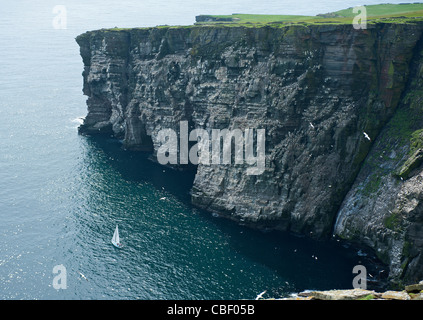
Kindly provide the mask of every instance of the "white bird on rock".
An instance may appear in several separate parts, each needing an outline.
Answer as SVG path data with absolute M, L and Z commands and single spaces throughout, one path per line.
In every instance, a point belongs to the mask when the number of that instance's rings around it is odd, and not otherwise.
M 366 139 L 369 139 L 367 140 L 371 141 L 371 139 L 366 132 L 363 132 L 364 135 Z

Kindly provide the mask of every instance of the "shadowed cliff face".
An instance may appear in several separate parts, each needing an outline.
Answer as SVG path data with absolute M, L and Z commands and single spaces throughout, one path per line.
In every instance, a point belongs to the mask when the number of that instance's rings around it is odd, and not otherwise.
M 192 192 L 192 201 L 194 205 L 254 227 L 288 230 L 318 238 L 331 236 L 339 210 L 347 193 L 351 195 L 353 183 L 375 139 L 395 113 L 408 84 L 411 64 L 416 60 L 416 47 L 421 36 L 422 24 L 376 24 L 365 30 L 356 30 L 350 25 L 339 25 L 246 28 L 242 27 L 193 27 L 89 31 L 77 38 L 84 64 L 84 92 L 87 96 L 88 114 L 79 132 L 86 134 L 110 134 L 122 140 L 126 148 L 152 151 L 155 155 L 159 147 L 158 132 L 167 127 L 178 132 L 180 121 L 188 121 L 190 129 L 266 129 L 266 170 L 260 175 L 245 174 L 246 165 L 198 165 Z M 339 217 L 335 233 L 345 238 L 370 245 L 376 252 L 383 242 L 385 253 L 397 248 L 384 240 L 370 242 L 348 234 L 348 229 L 368 213 L 357 209 L 348 221 Z M 396 186 L 386 190 L 386 197 L 397 195 L 400 189 Z M 390 232 L 382 223 L 380 234 L 389 236 Z M 341 215 L 353 212 L 343 205 Z
M 390 266 L 390 276 L 395 282 L 399 279 L 407 283 L 423 279 L 423 210 L 422 206 L 423 194 L 423 171 L 421 165 L 423 161 L 423 107 L 422 103 L 423 73 L 423 41 L 419 40 L 414 50 L 413 58 L 410 64 L 410 72 L 404 92 L 394 115 L 381 131 L 372 146 L 353 185 L 344 200 L 337 215 L 334 233 L 343 238 L 367 245 L 375 250 L 380 259 Z

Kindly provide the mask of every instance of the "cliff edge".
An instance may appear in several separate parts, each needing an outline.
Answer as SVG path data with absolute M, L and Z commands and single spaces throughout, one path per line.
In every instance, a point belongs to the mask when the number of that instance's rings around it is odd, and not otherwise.
M 201 25 L 183 27 L 168 27 L 96 30 L 77 36 L 84 65 L 84 93 L 87 97 L 88 113 L 79 130 L 83 134 L 107 134 L 122 140 L 125 148 L 150 151 L 156 155 L 160 144 L 158 133 L 166 127 L 179 133 L 181 121 L 187 121 L 189 129 L 265 129 L 265 171 L 259 175 L 245 175 L 246 165 L 214 165 L 198 164 L 192 191 L 192 204 L 253 227 L 296 232 L 318 239 L 336 236 L 370 247 L 382 261 L 390 265 L 390 279 L 394 282 L 414 283 L 423 278 L 423 204 L 422 131 L 423 125 L 421 101 L 423 97 L 422 83 L 423 57 L 422 36 L 423 22 L 416 21 L 401 23 L 375 23 L 357 31 L 349 24 L 237 26 Z

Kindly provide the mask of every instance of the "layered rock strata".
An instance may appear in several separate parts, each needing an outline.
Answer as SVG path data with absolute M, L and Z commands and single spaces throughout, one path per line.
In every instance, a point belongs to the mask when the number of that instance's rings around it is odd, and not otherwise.
M 423 24 L 417 23 L 387 23 L 371 24 L 364 30 L 356 30 L 350 25 L 278 26 L 249 27 L 241 26 L 204 26 L 113 29 L 88 32 L 77 37 L 84 66 L 84 93 L 87 97 L 88 114 L 79 131 L 84 134 L 108 134 L 122 140 L 127 149 L 148 150 L 156 155 L 161 143 L 159 133 L 161 129 L 179 130 L 181 121 L 187 121 L 189 129 L 204 129 L 210 133 L 214 129 L 265 129 L 265 171 L 258 175 L 246 175 L 247 164 L 212 165 L 199 163 L 192 190 L 192 201 L 194 205 L 250 226 L 296 232 L 320 239 L 335 235 L 370 247 L 390 268 L 391 279 L 413 281 L 422 278 L 422 178 L 419 129 L 421 117 L 419 102 L 421 97 L 421 39 Z M 407 132 L 395 132 L 396 121 L 407 123 Z

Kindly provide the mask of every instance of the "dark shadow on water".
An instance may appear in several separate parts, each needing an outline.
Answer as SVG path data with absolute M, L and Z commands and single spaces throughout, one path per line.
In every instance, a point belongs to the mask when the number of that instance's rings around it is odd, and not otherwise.
M 353 289 L 352 280 L 358 274 L 353 274 L 353 268 L 357 265 L 364 265 L 367 270 L 367 289 L 379 291 L 386 289 L 387 283 L 388 269 L 371 253 L 340 240 L 327 240 L 317 241 L 304 236 L 296 235 L 288 232 L 274 231 L 266 232 L 239 225 L 224 218 L 213 217 L 206 212 L 202 212 L 205 218 L 214 222 L 227 236 L 233 249 L 254 261 L 264 265 L 276 272 L 290 284 L 291 292 L 299 292 L 305 290 Z
M 210 213 L 191 207 L 190 192 L 196 172 L 195 166 L 186 171 L 180 171 L 165 167 L 152 161 L 149 153 L 144 152 L 123 150 L 121 143 L 114 139 L 99 137 L 85 137 L 88 144 L 94 150 L 101 150 L 107 157 L 109 165 L 127 181 L 141 182 L 145 181 L 150 183 L 158 189 L 163 189 L 177 197 L 180 201 L 194 210 L 206 221 L 217 226 L 227 239 L 232 249 L 255 263 L 260 264 L 276 272 L 280 278 L 284 278 L 291 292 L 296 292 L 308 289 L 322 290 L 331 289 L 352 289 L 352 280 L 357 275 L 352 272 L 354 265 L 364 265 L 367 270 L 367 289 L 382 290 L 386 285 L 386 278 L 388 270 L 369 253 L 365 256 L 357 254 L 359 249 L 336 240 L 324 241 L 317 241 L 304 237 L 276 231 L 266 232 L 245 227 L 224 218 L 213 217 Z
M 185 204 L 190 204 L 190 192 L 197 169 L 193 166 L 188 167 L 188 169 L 184 171 L 169 168 L 151 160 L 151 154 L 146 152 L 125 150 L 122 146 L 121 142 L 115 139 L 100 137 L 102 136 L 85 137 L 90 147 L 101 149 L 106 155 L 111 166 L 127 181 L 141 182 L 144 181 L 148 182 L 158 189 L 164 189 L 176 197 Z

